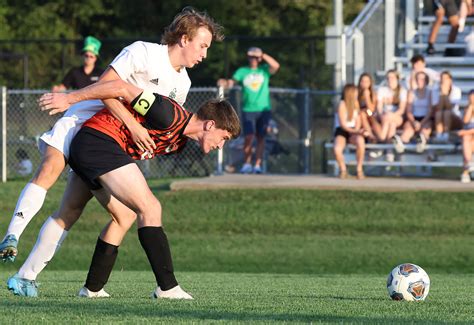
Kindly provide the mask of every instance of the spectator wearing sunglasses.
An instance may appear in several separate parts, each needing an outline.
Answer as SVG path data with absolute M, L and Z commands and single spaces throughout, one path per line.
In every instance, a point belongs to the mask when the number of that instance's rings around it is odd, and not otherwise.
M 84 65 L 72 68 L 65 76 L 61 84 L 53 86 L 52 91 L 55 92 L 59 92 L 71 89 L 80 89 L 96 82 L 104 71 L 103 69 L 97 67 L 96 64 L 98 58 L 101 45 L 101 41 L 91 36 L 85 38 L 83 50 L 81 51 Z

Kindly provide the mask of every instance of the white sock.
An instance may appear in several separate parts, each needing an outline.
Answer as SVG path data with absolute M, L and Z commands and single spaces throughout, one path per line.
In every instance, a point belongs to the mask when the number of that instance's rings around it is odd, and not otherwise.
M 18 272 L 19 277 L 31 280 L 36 280 L 37 275 L 42 271 L 53 257 L 56 252 L 58 251 L 68 232 L 56 223 L 56 221 L 51 217 L 49 217 L 42 226 L 35 245 L 24 263 Z
M 24 188 L 20 195 L 13 215 L 9 226 L 7 231 L 7 235 L 14 234 L 18 240 L 28 224 L 41 208 L 44 202 L 47 191 L 43 188 L 33 183 L 28 183 Z

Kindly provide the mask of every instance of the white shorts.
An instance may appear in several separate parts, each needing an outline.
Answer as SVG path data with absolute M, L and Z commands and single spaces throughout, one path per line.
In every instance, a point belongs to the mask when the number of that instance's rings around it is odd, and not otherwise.
M 69 148 L 73 138 L 80 129 L 85 121 L 91 117 L 96 113 L 105 107 L 102 101 L 98 100 L 88 100 L 90 101 L 85 101 L 72 105 L 66 112 L 54 125 L 50 131 L 43 133 L 38 144 L 39 150 L 44 155 L 47 145 L 51 146 L 62 152 L 67 160 L 69 157 Z

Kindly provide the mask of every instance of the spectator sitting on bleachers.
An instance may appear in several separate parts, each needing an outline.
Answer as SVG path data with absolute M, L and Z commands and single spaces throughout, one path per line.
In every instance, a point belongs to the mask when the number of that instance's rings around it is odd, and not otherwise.
M 387 143 L 392 143 L 398 127 L 403 125 L 406 106 L 407 94 L 407 90 L 400 85 L 398 72 L 395 70 L 390 70 L 386 73 L 387 85 L 379 88 L 377 94 L 377 113 L 380 116 L 382 124 L 382 128 L 380 136 L 380 141 Z M 392 150 L 388 150 L 386 159 L 389 161 L 394 161 L 394 155 Z
M 357 87 L 353 84 L 346 84 L 343 90 L 343 95 L 335 115 L 335 129 L 334 150 L 334 154 L 339 167 L 340 172 L 339 176 L 342 180 L 348 177 L 347 167 L 344 160 L 344 155 L 343 151 L 348 141 L 356 146 L 357 174 L 358 179 L 364 179 L 363 165 L 365 150 L 364 132 L 368 132 L 362 129 L 361 126 L 360 110 L 358 100 L 358 92 Z
M 410 59 L 411 65 L 411 70 L 409 76 L 406 77 L 404 85 L 407 90 L 417 89 L 417 82 L 415 76 L 418 72 L 424 72 L 428 75 L 430 83 L 426 86 L 433 86 L 439 82 L 440 78 L 440 73 L 430 68 L 426 67 L 425 58 L 420 54 L 416 54 Z
M 468 183 L 471 181 L 470 174 L 470 164 L 472 156 L 474 143 L 474 89 L 469 92 L 469 103 L 464 112 L 463 123 L 464 126 L 462 130 L 458 131 L 458 135 L 462 138 L 463 154 L 463 171 L 461 175 L 461 183 Z
M 432 99 L 432 104 L 434 109 L 435 125 L 435 131 L 436 133 L 435 140 L 439 142 L 449 142 L 449 131 L 455 129 L 462 129 L 462 117 L 459 106 L 462 95 L 461 89 L 453 84 L 452 77 L 449 71 L 443 71 L 441 74 L 441 79 L 439 88 L 433 90 Z
M 361 127 L 365 130 L 367 135 L 367 139 L 371 142 L 375 142 L 378 140 L 381 130 L 381 125 L 377 118 L 376 111 L 376 100 L 377 102 L 376 94 L 373 87 L 373 80 L 369 73 L 364 73 L 359 77 L 358 86 L 358 101 L 360 109 L 361 119 Z
M 404 144 L 409 142 L 416 133 L 418 137 L 417 142 L 416 151 L 420 153 L 424 151 L 426 143 L 430 136 L 433 127 L 431 99 L 431 90 L 428 86 L 429 82 L 429 76 L 424 72 L 422 71 L 415 74 L 416 86 L 408 92 L 406 115 L 406 120 L 403 126 L 403 131 L 401 136 L 395 135 L 395 150 L 399 153 L 404 152 Z

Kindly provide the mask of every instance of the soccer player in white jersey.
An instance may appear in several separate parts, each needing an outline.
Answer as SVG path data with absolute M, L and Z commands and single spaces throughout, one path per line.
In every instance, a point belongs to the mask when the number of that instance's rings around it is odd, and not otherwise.
M 120 53 L 101 77 L 99 83 L 120 78 L 138 87 L 173 98 L 180 104 L 184 103 L 190 87 L 190 81 L 186 71 L 206 58 L 208 49 L 213 40 L 222 40 L 221 27 L 206 14 L 188 7 L 183 9 L 166 29 L 163 38 L 163 45 L 141 42 L 137 42 L 126 48 Z M 28 223 L 41 208 L 47 191 L 55 182 L 67 163 L 70 142 L 81 126 L 83 122 L 105 106 L 116 116 L 121 119 L 132 134 L 133 140 L 140 149 L 152 151 L 155 145 L 148 133 L 132 116 L 116 98 L 102 101 L 88 101 L 73 105 L 55 125 L 52 130 L 41 137 L 44 157 L 42 162 L 31 182 L 27 184 L 21 195 L 6 235 L 0 246 L 0 256 L 5 260 L 13 261 L 17 253 L 17 241 Z M 37 243 L 17 275 L 20 281 L 33 282 L 65 238 L 68 230 L 49 217 L 40 231 Z M 90 191 L 79 182 L 77 176 L 71 173 L 68 179 L 68 184 L 58 213 L 79 215 L 91 197 Z M 118 238 L 123 237 L 125 226 L 112 221 L 102 233 L 97 243 L 112 244 Z M 44 105 L 42 109 L 51 109 L 50 114 L 61 112 L 71 105 L 66 102 L 67 94 L 49 94 L 49 105 Z M 136 217 L 130 212 L 129 220 L 132 224 Z M 110 211 L 114 214 L 122 211 Z M 90 99 L 86 96 L 80 100 Z

